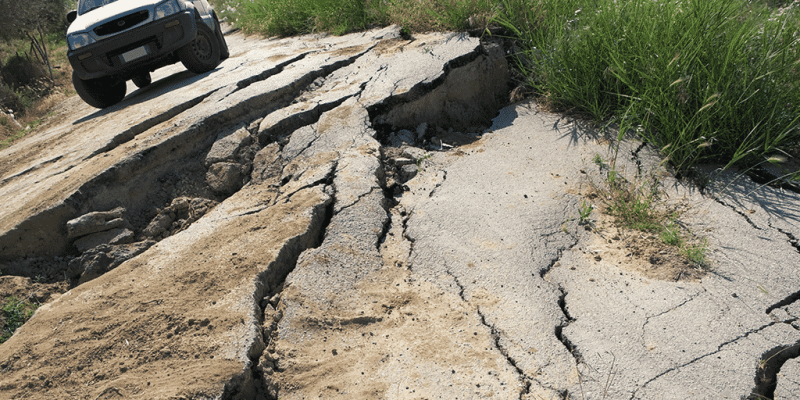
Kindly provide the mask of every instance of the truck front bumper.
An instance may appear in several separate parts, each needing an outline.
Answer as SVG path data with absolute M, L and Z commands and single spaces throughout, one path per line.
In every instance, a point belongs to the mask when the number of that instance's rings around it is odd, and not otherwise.
M 167 17 L 127 31 L 121 32 L 111 37 L 77 49 L 68 51 L 68 58 L 76 75 L 82 79 L 86 80 L 112 76 L 128 79 L 143 70 L 164 65 L 166 59 L 172 56 L 173 52 L 194 40 L 197 34 L 196 22 L 193 11 L 189 10 Z

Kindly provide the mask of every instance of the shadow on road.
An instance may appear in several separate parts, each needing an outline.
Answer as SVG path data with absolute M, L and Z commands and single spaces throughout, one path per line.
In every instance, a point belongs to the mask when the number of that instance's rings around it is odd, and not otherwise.
M 119 103 L 110 107 L 96 111 L 73 122 L 74 125 L 89 121 L 95 118 L 109 114 L 153 99 L 167 94 L 173 91 L 190 85 L 201 80 L 219 70 L 219 67 L 207 73 L 197 75 L 187 70 L 182 71 L 169 76 L 154 82 L 144 88 L 137 89 L 129 94 Z

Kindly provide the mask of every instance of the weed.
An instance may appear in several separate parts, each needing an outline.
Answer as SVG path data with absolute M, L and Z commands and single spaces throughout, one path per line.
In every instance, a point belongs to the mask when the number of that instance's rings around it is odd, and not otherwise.
M 416 159 L 415 162 L 417 167 L 419 171 L 424 171 L 423 162 L 429 159 L 433 156 L 431 155 L 433 154 L 427 153 L 421 157 Z
M 701 244 L 696 245 L 692 246 L 687 246 L 682 249 L 683 254 L 685 255 L 687 259 L 696 265 L 703 267 L 707 265 L 706 258 L 707 244 L 707 240 L 703 239 Z
M 681 173 L 701 161 L 720 161 L 727 164 L 757 162 L 762 156 L 797 147 L 800 142 L 800 63 L 800 2 L 733 0 L 635 0 L 622 2 L 611 0 L 211 0 L 222 15 L 246 31 L 280 36 L 321 31 L 340 34 L 377 25 L 399 24 L 405 33 L 435 30 L 467 30 L 499 23 L 518 39 L 517 67 L 523 72 L 528 88 L 555 109 L 562 108 L 585 114 L 607 126 L 612 120 L 620 125 L 620 136 L 630 131 L 657 145 L 670 163 Z
M 660 232 L 663 228 L 664 213 L 657 210 L 655 206 L 657 199 L 657 181 L 653 180 L 637 183 L 626 180 L 615 170 L 609 170 L 606 177 L 606 187 L 603 191 L 606 204 L 606 212 L 616 218 L 617 223 L 625 228 L 651 232 Z
M 24 300 L 20 300 L 13 296 L 6 298 L 4 303 L 0 309 L 0 345 L 8 340 L 18 328 L 24 324 L 34 313 L 38 305 L 29 302 Z
M 603 161 L 602 157 L 598 154 L 595 154 L 593 158 L 593 162 L 600 170 L 607 168 L 607 167 Z
M 3 149 L 10 146 L 13 142 L 23 137 L 27 134 L 27 131 L 23 129 L 18 131 L 9 137 L 1 141 L 0 142 L 0 149 Z
M 674 222 L 670 222 L 670 223 L 664 226 L 662 231 L 660 235 L 660 238 L 665 244 L 678 247 L 682 245 L 683 241 L 680 235 L 680 231 Z
M 593 209 L 593 205 L 589 203 L 585 200 L 583 200 L 582 204 L 579 209 L 579 225 L 583 225 L 589 222 L 589 217 Z
M 377 25 L 397 24 L 403 27 L 401 34 L 406 38 L 413 32 L 421 32 L 433 30 L 460 31 L 485 27 L 494 16 L 498 2 L 493 0 L 285 0 L 211 0 L 221 15 L 246 31 L 261 33 L 267 35 L 287 36 L 301 33 L 327 32 L 339 35 Z
M 638 174 L 631 180 L 626 179 L 615 169 L 616 160 L 612 159 L 609 166 L 598 154 L 592 160 L 605 175 L 603 184 L 592 184 L 596 193 L 603 205 L 603 211 L 607 214 L 613 216 L 617 225 L 627 229 L 635 230 L 657 235 L 664 244 L 677 248 L 684 257 L 694 265 L 702 267 L 706 265 L 706 241 L 693 245 L 687 244 L 686 236 L 677 222 L 678 212 L 673 210 L 668 210 L 659 198 L 658 180 L 652 175 L 646 178 Z

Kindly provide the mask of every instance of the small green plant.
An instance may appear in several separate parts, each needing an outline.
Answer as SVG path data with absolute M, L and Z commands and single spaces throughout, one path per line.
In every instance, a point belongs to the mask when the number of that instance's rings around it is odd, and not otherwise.
M 420 171 L 424 170 L 423 163 L 426 160 L 431 158 L 433 154 L 429 153 L 427 153 L 421 157 L 416 159 L 415 162 L 417 167 Z
M 589 217 L 593 209 L 593 205 L 589 203 L 585 200 L 583 200 L 582 204 L 579 209 L 579 225 L 583 225 L 589 222 Z
M 707 265 L 706 255 L 707 247 L 707 240 L 703 239 L 701 243 L 697 245 L 683 247 L 682 251 L 686 258 L 697 266 L 704 267 Z
M 668 245 L 678 247 L 684 244 L 680 234 L 680 231 L 674 222 L 670 222 L 670 223 L 664 226 L 662 231 L 660 235 L 661 241 Z
M 602 170 L 602 169 L 607 168 L 607 167 L 602 158 L 600 155 L 601 154 L 595 154 L 593 158 L 593 162 L 598 168 Z
M 618 223 L 624 227 L 641 231 L 658 232 L 663 228 L 664 213 L 659 211 L 656 206 L 657 198 L 657 182 L 653 180 L 637 184 L 624 179 L 614 170 L 610 170 L 607 175 L 606 182 L 607 186 L 605 199 L 607 213 L 615 217 Z
M 13 296 L 6 298 L 4 303 L 0 309 L 0 345 L 8 340 L 18 328 L 22 326 L 34 313 L 39 306 L 24 300 L 20 300 Z
M 619 151 L 615 150 L 609 166 L 600 155 L 595 155 L 591 161 L 606 175 L 602 184 L 593 184 L 595 192 L 604 206 L 603 211 L 615 218 L 615 223 L 621 227 L 657 235 L 662 243 L 676 248 L 688 260 L 696 266 L 704 267 L 706 263 L 705 254 L 707 249 L 705 239 L 701 244 L 689 245 L 677 221 L 678 215 L 677 211 L 668 211 L 660 199 L 658 181 L 653 173 L 645 179 L 640 172 L 631 180 L 625 178 L 616 168 L 616 155 Z M 585 200 L 581 209 L 581 222 L 585 213 L 588 218 L 587 204 Z

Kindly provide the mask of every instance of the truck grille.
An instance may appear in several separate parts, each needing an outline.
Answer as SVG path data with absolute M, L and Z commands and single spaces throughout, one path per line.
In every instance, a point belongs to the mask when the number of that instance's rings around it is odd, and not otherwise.
M 146 9 L 138 12 L 127 15 L 104 24 L 94 29 L 94 32 L 99 36 L 103 36 L 112 34 L 126 30 L 146 20 L 149 16 L 149 13 Z

